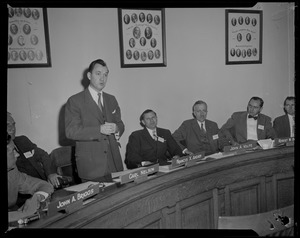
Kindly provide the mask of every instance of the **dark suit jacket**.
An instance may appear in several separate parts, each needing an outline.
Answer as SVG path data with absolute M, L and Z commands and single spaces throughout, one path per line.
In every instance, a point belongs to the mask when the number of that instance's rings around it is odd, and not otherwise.
M 278 138 L 286 137 L 290 137 L 291 133 L 290 128 L 290 124 L 289 119 L 287 114 L 285 115 L 283 115 L 276 118 L 275 119 L 273 123 L 273 127 L 275 131 Z
M 40 148 L 35 144 L 30 141 L 30 139 L 23 135 L 15 137 L 14 142 L 17 148 L 20 155 L 18 158 L 16 163 L 19 170 L 19 171 L 27 174 L 31 176 L 39 178 L 47 181 L 47 178 L 49 174 L 57 173 L 55 162 L 50 157 L 48 153 Z M 32 166 L 27 166 L 25 169 L 22 165 L 21 167 L 22 163 L 21 160 L 25 160 L 29 162 Z M 26 154 L 27 158 L 25 156 Z
M 149 161 L 154 163 L 158 160 L 160 165 L 164 165 L 168 163 L 167 162 L 168 158 L 172 158 L 173 156 L 177 155 L 181 156 L 182 154 L 181 150 L 172 136 L 170 131 L 166 129 L 160 128 L 156 128 L 157 135 L 162 138 L 164 138 L 165 142 L 157 141 L 154 140 L 149 133 L 145 127 L 144 129 L 133 132 L 129 137 L 129 140 L 126 149 L 125 163 L 128 169 L 132 169 L 141 166 L 141 162 L 145 161 Z
M 186 148 L 190 151 L 194 153 L 204 151 L 208 154 L 215 153 L 219 151 L 219 134 L 218 136 L 219 129 L 217 123 L 209 120 L 205 120 L 206 133 L 204 134 L 201 130 L 197 121 L 197 119 L 191 119 L 184 121 L 181 125 L 172 135 L 176 141 L 180 146 L 182 150 Z M 207 142 L 210 146 L 210 150 L 207 150 L 203 143 L 206 136 L 208 141 Z
M 121 136 L 124 131 L 124 125 L 121 119 L 121 112 L 116 98 L 112 95 L 103 92 L 103 100 L 105 115 L 100 109 L 93 99 L 88 89 L 87 89 L 70 97 L 67 101 L 65 111 L 65 126 L 67 139 L 68 138 L 76 141 L 76 163 L 79 177 L 86 180 L 91 180 L 108 175 L 112 172 L 123 171 L 123 165 L 119 149 L 119 144 L 116 140 L 114 135 L 107 136 L 100 133 L 100 126 L 106 122 L 112 122 L 117 124 Z M 112 171 L 109 171 L 108 167 L 112 167 L 107 164 L 110 163 L 116 168 Z
M 241 112 L 236 112 L 232 114 L 231 118 L 229 118 L 225 124 L 220 129 L 231 142 L 235 141 L 239 143 L 243 143 L 247 142 L 247 111 L 243 111 Z M 260 113 L 258 116 L 257 123 L 257 134 L 258 140 L 272 138 L 270 139 L 274 139 L 276 136 L 275 130 L 273 129 L 270 117 Z M 232 130 L 232 134 L 231 135 L 230 130 Z

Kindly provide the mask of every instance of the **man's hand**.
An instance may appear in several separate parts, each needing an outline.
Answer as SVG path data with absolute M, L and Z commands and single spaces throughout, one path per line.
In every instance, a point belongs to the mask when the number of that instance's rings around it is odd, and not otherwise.
M 186 155 L 193 155 L 193 152 L 189 151 L 187 148 L 183 150 L 183 153 Z
M 230 142 L 232 146 L 238 146 L 240 144 L 233 140 Z
M 55 188 L 59 187 L 60 185 L 58 178 L 58 177 L 62 177 L 62 176 L 55 173 L 53 174 L 48 175 L 48 182 L 52 184 Z
M 34 194 L 32 197 L 26 200 L 24 205 L 17 210 L 20 211 L 23 213 L 24 217 L 32 215 L 39 209 L 41 201 L 44 200 L 44 196 L 40 194 Z
M 105 122 L 106 123 L 100 126 L 100 131 L 102 134 L 109 135 L 117 132 L 117 125 L 115 123 L 111 123 Z

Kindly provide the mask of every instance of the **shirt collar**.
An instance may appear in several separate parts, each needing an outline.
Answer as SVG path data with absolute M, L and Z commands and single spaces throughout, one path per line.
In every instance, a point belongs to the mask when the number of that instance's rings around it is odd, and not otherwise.
M 90 84 L 88 87 L 88 89 L 92 96 L 94 100 L 98 101 L 98 95 L 99 91 L 98 91 L 92 87 L 91 86 Z M 103 91 L 100 91 L 100 93 L 103 93 Z

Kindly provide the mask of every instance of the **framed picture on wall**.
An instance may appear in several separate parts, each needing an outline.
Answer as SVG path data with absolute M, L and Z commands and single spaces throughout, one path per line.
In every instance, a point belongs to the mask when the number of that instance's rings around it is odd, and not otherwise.
M 30 7 L 22 8 L 8 7 L 8 53 L 7 60 L 9 68 L 41 67 L 51 67 L 50 47 L 49 42 L 49 37 L 47 15 L 47 10 L 44 8 L 28 8 Z
M 225 24 L 226 58 L 226 64 L 258 64 L 262 63 L 262 26 L 263 28 L 262 20 L 262 11 L 258 10 L 231 10 L 227 9 L 229 10 L 225 10 Z
M 153 67 L 166 66 L 166 48 L 165 25 L 165 13 L 164 9 L 125 9 L 119 8 L 118 11 L 119 33 L 120 45 L 120 52 L 121 66 L 122 68 L 133 67 Z

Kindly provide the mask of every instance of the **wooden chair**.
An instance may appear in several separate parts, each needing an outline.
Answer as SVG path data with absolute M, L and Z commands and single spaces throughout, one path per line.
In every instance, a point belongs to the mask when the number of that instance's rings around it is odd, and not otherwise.
M 57 172 L 59 175 L 72 177 L 74 183 L 78 183 L 80 182 L 77 173 L 75 158 L 75 147 L 73 146 L 63 146 L 53 150 L 50 154 L 50 158 L 54 160 L 57 167 Z
M 268 212 L 250 215 L 238 216 L 219 216 L 218 221 L 218 229 L 250 229 L 256 232 L 260 236 L 294 236 L 294 205 L 274 210 Z

